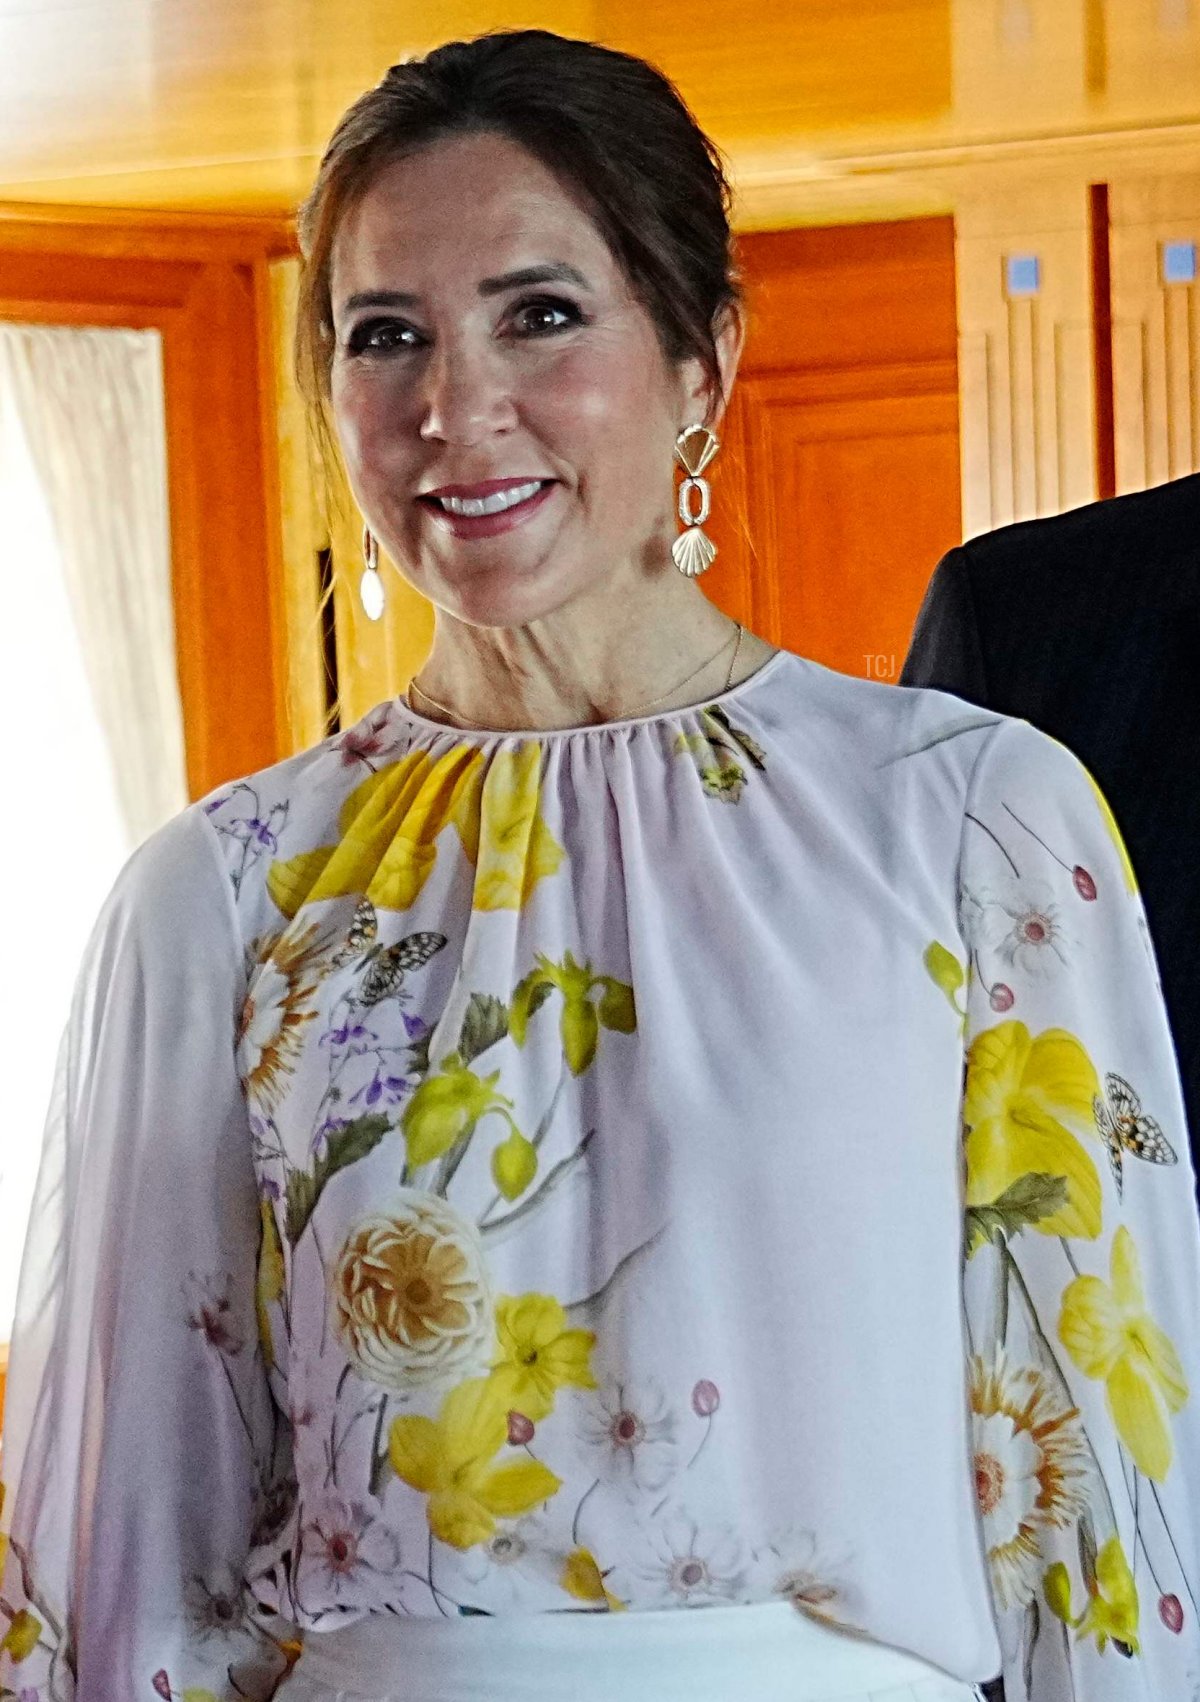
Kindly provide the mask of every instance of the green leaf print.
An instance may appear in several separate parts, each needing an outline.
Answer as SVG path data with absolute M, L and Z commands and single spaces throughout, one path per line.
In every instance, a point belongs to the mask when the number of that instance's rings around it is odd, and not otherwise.
M 509 1015 L 503 1001 L 491 995 L 475 993 L 471 997 L 461 1030 L 458 1051 L 463 1063 L 468 1064 L 506 1036 L 509 1031 Z
M 598 1009 L 599 1020 L 605 1028 L 625 1033 L 633 1033 L 637 1027 L 632 987 L 610 977 L 604 977 L 600 979 L 605 990 Z
M 408 1070 L 415 1074 L 427 1074 L 430 1068 L 429 1050 L 434 1031 L 431 1027 L 408 1047 Z
M 543 968 L 537 968 L 524 977 L 514 991 L 508 1027 L 517 1046 L 524 1046 L 526 1039 L 529 1021 L 549 996 L 555 984 Z
M 286 1190 L 286 1231 L 289 1242 L 294 1246 L 302 1235 L 329 1180 L 339 1171 L 367 1156 L 379 1143 L 391 1127 L 386 1116 L 376 1113 L 361 1117 L 330 1135 L 324 1151 L 311 1172 L 295 1171 L 288 1178 Z
M 968 1208 L 966 1213 L 968 1257 L 988 1241 L 999 1242 L 1060 1212 L 1067 1203 L 1068 1188 L 1065 1177 L 1040 1173 L 1029 1173 L 1022 1176 L 990 1204 Z

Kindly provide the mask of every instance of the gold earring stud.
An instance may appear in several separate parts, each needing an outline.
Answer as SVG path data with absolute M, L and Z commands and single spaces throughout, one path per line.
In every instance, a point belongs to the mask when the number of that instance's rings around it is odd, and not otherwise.
M 717 554 L 717 547 L 701 528 L 711 513 L 711 492 L 707 481 L 702 475 L 719 450 L 720 444 L 715 434 L 702 424 L 696 423 L 683 428 L 675 442 L 675 456 L 688 476 L 680 484 L 678 496 L 678 514 L 686 529 L 676 538 L 672 546 L 672 555 L 679 571 L 690 578 L 697 577 L 708 569 Z

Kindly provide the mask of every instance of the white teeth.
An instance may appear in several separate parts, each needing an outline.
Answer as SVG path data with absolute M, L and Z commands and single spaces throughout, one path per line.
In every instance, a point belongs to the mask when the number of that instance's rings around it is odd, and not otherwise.
M 477 516 L 498 513 L 529 499 L 541 489 L 542 481 L 533 481 L 491 495 L 481 499 L 467 499 L 455 497 L 437 497 L 437 501 L 447 512 L 464 516 Z

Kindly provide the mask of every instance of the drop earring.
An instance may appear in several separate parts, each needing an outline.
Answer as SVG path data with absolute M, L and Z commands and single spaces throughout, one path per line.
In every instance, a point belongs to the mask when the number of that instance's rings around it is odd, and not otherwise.
M 711 495 L 708 481 L 701 476 L 715 456 L 720 446 L 717 436 L 701 423 L 684 427 L 675 441 L 675 456 L 688 475 L 681 484 L 678 495 L 678 514 L 686 529 L 674 540 L 671 553 L 679 571 L 691 579 L 706 571 L 717 554 L 717 547 L 701 528 L 711 512 Z
M 360 599 L 367 618 L 375 622 L 382 616 L 385 603 L 385 592 L 378 570 L 378 544 L 368 525 L 364 525 L 362 537 L 362 551 L 365 568 L 360 581 Z

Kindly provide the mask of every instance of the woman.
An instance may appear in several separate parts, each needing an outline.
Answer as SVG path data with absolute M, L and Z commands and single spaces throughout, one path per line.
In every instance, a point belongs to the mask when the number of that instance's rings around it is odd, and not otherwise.
M 1191 1696 L 1200 1674 L 1196 1600 L 1200 1253 L 1176 1073 L 1134 879 L 1103 801 L 1071 755 L 1030 728 L 941 696 L 845 679 L 743 632 L 699 594 L 704 538 L 674 522 L 673 455 L 691 465 L 684 521 L 705 515 L 704 461 L 737 365 L 741 322 L 719 161 L 666 81 L 638 60 L 536 31 L 459 42 L 396 68 L 342 120 L 304 214 L 303 370 L 330 409 L 365 518 L 371 589 L 378 541 L 438 610 L 434 649 L 412 686 L 344 733 L 192 805 L 130 860 L 94 933 L 74 1004 L 24 1277 L 6 1450 L 13 1498 L 2 1681 L 24 1701 L 283 1696 L 287 1702 L 544 1698 L 964 1702 L 1000 1672 L 1010 1702 L 1154 1702 Z

